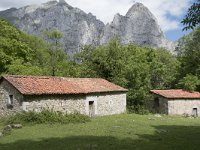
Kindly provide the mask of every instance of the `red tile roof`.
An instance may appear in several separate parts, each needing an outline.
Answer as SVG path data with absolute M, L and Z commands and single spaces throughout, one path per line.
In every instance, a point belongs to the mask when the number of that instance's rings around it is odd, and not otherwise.
M 180 89 L 173 89 L 169 90 L 151 90 L 150 92 L 154 94 L 159 95 L 166 98 L 171 99 L 200 99 L 200 93 L 198 92 L 191 92 Z
M 20 92 L 25 95 L 32 95 L 53 94 L 84 94 L 93 93 L 108 92 L 121 91 L 119 92 L 125 91 L 123 92 L 127 91 L 127 90 L 106 80 L 97 78 L 74 78 L 54 77 L 46 77 L 26 76 L 4 76 L 0 78 L 6 80 L 11 84 Z

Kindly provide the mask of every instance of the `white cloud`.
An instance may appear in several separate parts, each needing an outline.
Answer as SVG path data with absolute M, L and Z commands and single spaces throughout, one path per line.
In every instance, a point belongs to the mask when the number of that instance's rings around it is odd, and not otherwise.
M 141 2 L 149 8 L 151 12 L 155 15 L 158 20 L 159 24 L 164 31 L 174 30 L 180 28 L 180 22 L 183 16 L 186 12 L 188 8 L 190 5 L 190 0 L 158 0 L 160 1 L 154 0 L 150 0 L 152 1 L 146 0 L 136 0 L 140 2 Z
M 88 13 L 90 12 L 95 15 L 99 19 L 103 21 L 104 23 L 111 22 L 115 14 L 118 13 L 125 15 L 129 8 L 133 5 L 135 1 L 137 2 L 141 2 L 142 3 L 149 8 L 151 12 L 155 15 L 158 20 L 159 24 L 164 31 L 174 30 L 180 28 L 180 17 L 184 15 L 185 12 L 186 14 L 187 9 L 190 5 L 190 0 L 135 0 L 82 0 L 66 0 L 66 2 L 74 7 L 77 7 L 83 10 Z M 45 2 L 49 0 L 20 0 L 16 1 L 10 0 L 1 0 L 0 5 L 0 9 L 6 9 L 10 7 L 19 7 L 32 4 L 39 4 Z

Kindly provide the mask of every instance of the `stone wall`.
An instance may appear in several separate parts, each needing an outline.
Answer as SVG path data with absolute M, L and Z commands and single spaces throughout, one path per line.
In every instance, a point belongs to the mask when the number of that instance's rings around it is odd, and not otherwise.
M 182 115 L 184 114 L 193 115 L 193 108 L 197 108 L 197 110 L 200 116 L 200 101 L 199 99 L 189 100 L 176 99 L 174 100 L 168 100 L 168 114 L 173 115 Z
M 88 112 L 89 114 L 89 101 L 94 101 L 95 116 L 100 116 L 109 115 L 118 114 L 126 112 L 126 93 L 106 93 L 102 94 L 94 95 L 89 95 L 87 96 L 86 103 L 88 103 L 86 106 L 86 112 Z
M 40 95 L 24 96 L 9 83 L 7 81 L 3 80 L 0 84 L 0 117 L 22 111 L 35 111 L 39 112 L 44 109 L 48 109 L 56 111 L 60 111 L 66 113 L 70 113 L 79 112 L 82 114 L 88 115 L 91 113 L 89 113 L 91 108 L 90 106 L 90 102 L 92 102 L 94 111 L 94 116 L 100 116 L 107 115 L 118 114 L 126 112 L 126 93 L 122 92 L 114 93 L 115 92 L 109 93 L 90 94 L 88 95 Z M 13 107 L 8 107 L 7 103 L 10 95 L 13 95 Z
M 126 94 L 118 93 L 111 94 L 107 93 L 100 93 L 102 94 L 82 95 L 70 95 L 72 96 L 64 95 L 57 95 L 53 96 L 49 95 L 45 96 L 31 96 L 25 97 L 24 101 L 22 105 L 23 110 L 28 111 L 35 111 L 39 112 L 43 109 L 51 109 L 55 111 L 59 111 L 63 112 L 68 113 L 80 112 L 82 114 L 89 115 L 89 102 L 93 102 L 94 116 L 100 116 L 107 115 L 118 114 L 126 112 Z
M 156 107 L 155 104 L 155 102 L 153 107 L 156 112 L 159 113 L 167 114 L 172 115 L 182 115 L 186 114 L 191 116 L 192 114 L 193 116 L 193 109 L 196 108 L 198 113 L 198 116 L 200 116 L 200 99 L 172 99 L 168 99 L 158 96 L 154 96 L 155 100 L 157 97 L 159 100 L 159 106 Z
M 22 111 L 21 110 L 21 103 L 23 100 L 23 95 L 19 93 L 20 92 L 16 90 L 12 85 L 7 82 L 8 81 L 3 80 L 0 84 L 0 117 L 9 115 L 14 113 Z M 13 106 L 9 106 L 7 105 L 8 103 L 9 95 L 13 95 Z
M 26 96 L 22 105 L 23 110 L 28 111 L 35 111 L 39 112 L 43 110 L 43 109 L 47 109 L 55 111 L 58 111 L 66 113 L 70 113 L 79 112 L 83 114 L 86 114 L 86 107 L 85 102 L 86 96 L 82 95 L 45 95 L 41 96 L 43 95 L 39 96 Z

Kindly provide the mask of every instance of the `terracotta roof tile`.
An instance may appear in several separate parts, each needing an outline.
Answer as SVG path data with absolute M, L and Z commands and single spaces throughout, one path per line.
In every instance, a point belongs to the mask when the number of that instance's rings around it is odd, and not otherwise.
M 199 99 L 200 97 L 200 93 L 198 92 L 191 92 L 180 89 L 171 89 L 169 90 L 151 90 L 150 92 L 154 94 L 162 96 L 166 98 L 173 99 Z
M 4 77 L 1 77 L 9 82 L 24 95 L 32 95 L 53 94 L 82 94 L 93 93 L 106 92 L 123 91 L 127 91 L 127 90 L 106 80 L 97 78 L 74 78 L 54 77 L 46 77 L 26 76 L 2 76 Z

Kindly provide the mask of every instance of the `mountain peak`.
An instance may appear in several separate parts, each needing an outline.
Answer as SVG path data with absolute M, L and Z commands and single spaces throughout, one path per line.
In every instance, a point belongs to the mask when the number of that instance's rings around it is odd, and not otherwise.
M 65 0 L 59 0 L 59 3 L 63 4 L 67 4 Z
M 144 18 L 143 19 L 143 20 L 147 20 L 146 21 L 150 19 L 151 21 L 152 19 L 158 24 L 156 17 L 154 16 L 148 8 L 141 3 L 135 3 L 135 5 L 134 3 L 130 9 L 129 9 L 126 15 L 126 17 L 134 19 L 135 20 Z
M 68 4 L 65 0 L 59 0 L 58 5 L 63 6 L 65 6 L 69 9 L 73 9 L 73 7 Z
M 65 0 L 51 0 L 51 1 L 44 3 L 40 5 L 32 5 L 24 7 L 17 9 L 6 10 L 0 12 L 0 17 L 7 19 L 17 27 L 22 30 L 27 32 L 38 36 L 43 37 L 43 31 L 48 30 L 57 29 L 64 34 L 64 35 L 61 41 L 64 46 L 66 51 L 70 56 L 74 54 L 79 51 L 82 45 L 97 45 L 104 44 L 116 36 L 120 38 L 121 42 L 125 44 L 129 44 L 148 45 L 154 47 L 164 47 L 168 48 L 170 44 L 165 38 L 164 35 L 157 22 L 157 20 L 147 7 L 146 7 L 141 3 L 136 3 L 130 8 L 125 16 L 118 14 L 115 15 L 112 22 L 106 25 L 90 13 L 86 13 L 78 8 L 75 8 L 67 4 Z
M 138 2 L 134 3 L 132 7 L 145 7 L 142 3 Z
M 126 15 L 126 16 L 130 16 L 135 13 L 137 12 L 141 13 L 142 12 L 151 13 L 147 7 L 145 7 L 142 3 L 138 3 L 138 2 L 132 5 L 132 6 L 128 11 Z
M 144 9 L 149 9 L 142 4 L 143 3 L 136 2 L 136 4 L 135 2 L 129 10 L 130 11 L 134 11 Z

